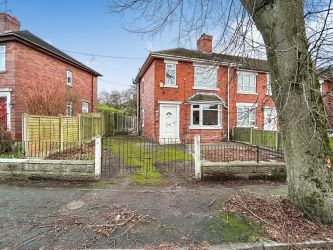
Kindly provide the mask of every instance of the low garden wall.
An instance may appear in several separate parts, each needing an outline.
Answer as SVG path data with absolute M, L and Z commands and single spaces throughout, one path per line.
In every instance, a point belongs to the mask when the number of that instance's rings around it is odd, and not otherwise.
M 201 161 L 201 164 L 203 175 L 210 174 L 214 174 L 218 173 L 239 176 L 244 176 L 267 175 L 280 175 L 278 176 L 286 175 L 285 168 L 285 162 L 263 162 L 241 161 L 223 162 L 219 162 Z
M 0 159 L 0 178 L 9 179 L 13 178 L 32 179 L 46 179 L 69 180 L 94 180 L 99 178 L 95 174 L 95 165 L 94 161 L 70 160 L 51 160 L 29 159 Z

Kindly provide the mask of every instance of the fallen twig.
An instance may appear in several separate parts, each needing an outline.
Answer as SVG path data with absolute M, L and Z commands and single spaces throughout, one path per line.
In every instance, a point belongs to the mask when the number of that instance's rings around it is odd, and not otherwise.
M 213 203 L 217 200 L 215 198 L 206 206 L 209 207 L 212 205 L 213 205 Z

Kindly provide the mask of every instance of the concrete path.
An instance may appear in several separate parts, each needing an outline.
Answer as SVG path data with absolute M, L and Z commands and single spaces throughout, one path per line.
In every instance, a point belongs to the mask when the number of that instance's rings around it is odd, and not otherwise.
M 18 249 L 57 249 L 80 248 L 141 248 L 149 245 L 157 246 L 162 243 L 180 246 L 187 246 L 191 244 L 199 244 L 207 240 L 212 245 L 226 243 L 229 238 L 220 232 L 218 228 L 212 226 L 214 216 L 220 212 L 224 200 L 227 195 L 233 192 L 244 190 L 270 195 L 286 195 L 286 186 L 281 184 L 232 185 L 225 186 L 216 184 L 191 184 L 177 185 L 173 184 L 163 187 L 146 187 L 122 184 L 108 185 L 102 183 L 78 185 L 50 183 L 19 185 L 0 184 L 0 250 L 7 247 Z M 96 225 L 106 225 L 103 230 L 109 227 L 111 215 L 115 212 L 126 211 L 138 215 L 138 220 L 131 223 L 126 227 L 117 227 L 108 238 L 100 232 Z M 244 240 L 241 235 L 235 240 L 240 243 Z

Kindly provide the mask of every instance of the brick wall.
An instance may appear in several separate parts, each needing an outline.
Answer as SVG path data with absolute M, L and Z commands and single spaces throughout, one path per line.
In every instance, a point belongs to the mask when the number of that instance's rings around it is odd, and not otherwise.
M 6 42 L 6 72 L 0 74 L 0 88 L 9 87 L 13 89 L 12 95 L 13 103 L 11 116 L 12 131 L 15 138 L 20 139 L 22 130 L 22 114 L 26 111 L 22 99 L 18 96 L 26 92 L 31 84 L 40 84 L 41 86 L 52 85 L 60 89 L 66 89 L 66 73 L 68 69 L 73 72 L 73 87 L 70 87 L 77 97 L 76 102 L 73 103 L 73 114 L 75 115 L 81 112 L 81 105 L 82 101 L 88 102 L 90 111 L 95 111 L 97 103 L 97 78 L 91 74 L 77 67 L 71 65 L 61 60 L 48 55 L 40 51 L 18 42 Z M 64 106 L 64 110 L 63 114 L 65 114 L 65 103 Z
M 333 96 L 329 93 L 333 93 L 333 90 L 332 81 L 325 80 L 322 86 L 322 93 L 324 105 L 328 120 L 329 126 L 331 128 L 333 128 Z
M 144 122 L 144 127 L 142 127 L 142 134 L 150 138 L 155 138 L 155 132 L 154 134 L 156 124 L 154 124 L 155 120 L 155 111 L 154 92 L 155 80 L 154 82 L 155 74 L 155 63 L 152 63 L 144 75 L 140 84 L 141 116 L 140 114 L 141 121 L 139 122 Z
M 276 107 L 271 97 L 267 95 L 267 73 L 262 72 L 262 73 L 257 72 L 256 81 L 256 94 L 241 94 L 237 93 L 237 70 L 234 68 L 230 68 L 230 111 L 229 109 L 230 116 L 230 128 L 233 128 L 237 126 L 237 110 L 236 103 L 252 103 L 257 105 L 256 110 L 256 127 L 260 129 L 264 129 L 264 107 Z
M 215 93 L 224 100 L 226 100 L 226 92 L 224 87 L 226 78 L 221 67 L 218 71 L 219 83 L 219 91 L 203 90 L 193 90 L 194 82 L 194 70 L 193 63 L 178 61 L 176 68 L 176 81 L 178 88 L 172 88 L 160 87 L 165 81 L 165 64 L 163 59 L 157 59 L 154 61 L 155 65 L 155 129 L 155 133 L 156 137 L 159 137 L 159 101 L 180 101 L 183 103 L 180 107 L 180 138 L 191 139 L 196 134 L 200 134 L 203 141 L 220 141 L 223 133 L 223 129 L 190 129 L 191 105 L 185 102 L 197 92 Z M 224 113 L 221 118 L 223 128 L 226 128 Z

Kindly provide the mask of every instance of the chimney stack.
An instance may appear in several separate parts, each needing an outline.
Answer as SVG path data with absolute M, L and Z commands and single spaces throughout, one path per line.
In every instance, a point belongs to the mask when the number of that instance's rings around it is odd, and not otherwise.
M 20 29 L 20 21 L 15 17 L 3 12 L 1 12 L 0 15 L 0 33 L 12 32 L 19 31 Z
M 200 35 L 202 36 L 197 40 L 197 50 L 207 53 L 212 53 L 212 43 L 213 37 L 204 33 L 204 34 Z

